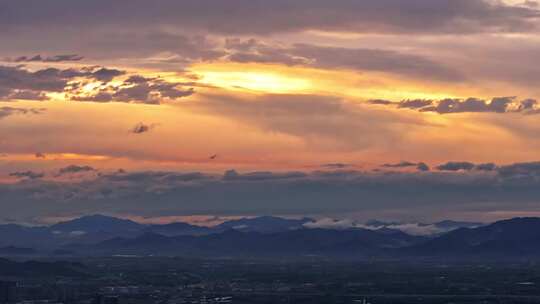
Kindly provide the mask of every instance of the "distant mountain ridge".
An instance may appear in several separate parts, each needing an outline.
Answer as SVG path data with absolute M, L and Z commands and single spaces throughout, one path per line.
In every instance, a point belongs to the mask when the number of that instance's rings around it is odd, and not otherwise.
M 297 219 L 288 219 L 270 216 L 260 216 L 262 217 L 248 218 L 227 221 L 214 227 L 216 230 L 222 231 L 231 229 L 248 232 L 274 233 L 304 228 L 304 224 L 305 224 L 314 220 L 309 218 Z
M 395 223 L 371 222 L 378 227 L 337 229 L 308 227 L 311 219 L 288 219 L 273 217 L 248 218 L 231 221 L 212 227 L 202 227 L 184 223 L 175 223 L 160 225 L 145 225 L 133 221 L 98 215 L 94 215 L 56 224 L 49 227 L 27 227 L 10 224 L 0 226 L 0 256 L 49 255 L 87 255 L 91 256 L 112 255 L 221 256 L 300 256 L 307 255 L 365 257 L 393 257 L 397 258 L 420 257 L 495 257 L 525 257 L 540 258 L 540 218 L 517 218 L 484 225 L 477 223 L 445 221 L 428 225 L 445 227 L 449 232 L 428 236 L 414 236 L 394 228 L 401 224 Z
M 152 232 L 163 235 L 168 236 L 191 235 L 201 235 L 213 233 L 215 229 L 208 227 L 192 225 L 187 223 L 179 222 L 175 222 L 175 223 L 155 225 L 151 225 L 143 229 L 147 232 Z
M 49 227 L 53 231 L 68 233 L 76 232 L 78 231 L 86 233 L 111 232 L 122 232 L 139 231 L 144 227 L 143 225 L 130 220 L 122 219 L 101 215 L 90 215 L 68 221 L 58 223 Z
M 409 252 L 415 255 L 438 256 L 504 256 L 508 257 L 515 256 L 536 256 L 540 257 L 540 218 L 516 218 L 497 222 L 490 225 L 474 228 L 461 228 L 448 233 L 439 237 L 417 245 L 408 249 Z
M 430 234 L 435 235 L 445 233 L 461 228 L 474 228 L 486 225 L 484 223 L 459 221 L 447 220 L 431 223 L 413 222 L 387 222 L 376 220 L 372 220 L 365 223 L 366 227 L 371 227 L 375 229 L 385 229 L 383 228 L 401 230 L 405 232 L 411 233 L 414 228 L 413 225 L 417 227 L 417 231 L 425 230 L 425 236 Z
M 243 232 L 231 229 L 220 233 L 198 236 L 187 236 L 167 237 L 159 234 L 148 233 L 132 239 L 118 238 L 89 246 L 73 247 L 69 249 L 101 255 L 157 255 L 212 256 L 249 256 L 253 257 L 315 255 L 347 256 L 376 254 L 383 249 L 398 248 L 415 244 L 424 240 L 424 238 L 411 236 L 403 233 L 395 233 L 389 234 L 365 229 L 337 230 L 313 229 L 301 229 L 275 233 Z
M 484 223 L 476 222 L 453 221 L 451 220 L 446 220 L 438 222 L 432 224 L 436 226 L 436 227 L 449 229 L 470 228 L 474 228 L 486 225 Z
M 198 236 L 223 232 L 232 229 L 248 232 L 273 233 L 303 228 L 303 224 L 312 219 L 304 219 L 300 220 L 266 216 L 228 221 L 213 227 L 207 227 L 178 222 L 167 224 L 142 224 L 131 220 L 102 215 L 89 215 L 55 224 L 48 227 L 27 227 L 14 224 L 0 225 L 0 247 L 38 247 L 42 250 L 53 250 L 65 245 L 73 243 L 86 244 L 92 244 L 118 237 L 127 238 L 134 238 L 147 233 L 154 233 L 166 236 Z M 0 251 L 0 255 L 8 255 L 9 251 Z

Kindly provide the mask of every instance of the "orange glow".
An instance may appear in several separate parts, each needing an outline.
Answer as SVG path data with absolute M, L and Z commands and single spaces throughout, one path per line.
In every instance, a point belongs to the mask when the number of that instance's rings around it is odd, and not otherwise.
M 268 72 L 245 72 L 235 71 L 231 72 L 215 71 L 203 71 L 201 82 L 206 84 L 218 86 L 224 88 L 235 90 L 249 90 L 270 93 L 299 93 L 309 91 L 312 87 L 311 82 L 306 79 L 288 77 L 280 74 Z
M 245 64 L 223 62 L 207 64 L 195 64 L 189 69 L 194 73 L 200 76 L 202 83 L 230 90 L 257 93 L 321 94 L 363 99 L 385 99 L 397 101 L 404 99 L 438 99 L 458 97 L 482 96 L 468 88 L 430 83 L 421 83 L 414 80 L 401 78 L 383 73 L 373 72 L 365 73 L 347 70 L 327 70 L 294 66 L 286 66 L 271 64 Z
M 26 161 L 30 160 L 43 161 L 102 161 L 111 159 L 111 157 L 102 155 L 94 155 L 71 153 L 53 153 L 49 154 L 45 154 L 41 157 L 38 157 L 34 154 L 9 154 L 2 158 L 5 160 L 16 161 Z

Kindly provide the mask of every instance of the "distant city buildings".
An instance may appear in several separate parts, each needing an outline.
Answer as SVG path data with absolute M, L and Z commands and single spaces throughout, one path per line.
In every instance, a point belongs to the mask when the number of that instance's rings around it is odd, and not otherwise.
M 92 304 L 119 304 L 119 298 L 116 296 L 100 295 L 96 295 L 93 299 L 91 303 Z
M 16 282 L 6 281 L 0 281 L 0 304 L 14 303 L 17 301 L 16 290 L 17 286 Z

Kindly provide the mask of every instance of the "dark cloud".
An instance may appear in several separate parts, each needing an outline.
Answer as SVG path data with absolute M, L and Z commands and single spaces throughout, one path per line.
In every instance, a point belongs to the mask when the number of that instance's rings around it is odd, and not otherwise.
M 304 178 L 307 176 L 305 173 L 301 172 L 273 173 L 274 172 L 253 172 L 249 173 L 241 174 L 234 170 L 230 170 L 224 173 L 223 179 L 229 181 L 255 181 L 274 180 L 295 179 L 300 178 Z
M 64 28 L 76 30 L 114 27 L 123 29 L 146 30 L 166 27 L 231 34 L 266 34 L 289 31 L 324 30 L 343 32 L 386 33 L 447 33 L 512 32 L 529 31 L 535 29 L 538 12 L 535 7 L 506 5 L 499 1 L 477 0 L 412 0 L 405 3 L 400 0 L 380 0 L 358 1 L 339 0 L 330 2 L 323 0 L 301 0 L 297 1 L 281 0 L 268 1 L 262 0 L 234 0 L 223 2 L 208 0 L 159 0 L 150 2 L 141 0 L 120 0 L 112 2 L 104 0 L 84 1 L 58 0 L 50 3 L 37 0 L 20 0 L 4 3 L 0 15 L 0 25 L 7 33 L 30 28 L 45 32 Z
M 255 39 L 250 39 L 244 41 L 236 38 L 234 39 L 226 39 L 225 46 L 226 50 L 230 53 L 228 57 L 229 60 L 234 62 L 249 63 L 253 62 L 262 63 L 278 63 L 288 65 L 307 65 L 314 62 L 307 56 L 295 53 L 295 47 L 288 47 L 276 45 L 269 45 Z
M 379 105 L 391 105 L 395 103 L 393 102 L 388 100 L 380 99 L 374 99 L 366 101 L 370 104 Z
M 148 132 L 153 129 L 156 125 L 155 124 L 151 124 L 149 125 L 141 122 L 137 124 L 129 131 L 132 133 L 136 134 L 140 134 Z
M 536 176 L 538 175 L 540 178 L 540 162 L 518 163 L 503 166 L 499 166 L 494 163 L 486 163 L 476 164 L 469 162 L 447 162 L 447 163 L 437 166 L 437 170 L 442 171 L 450 171 L 454 172 L 459 171 L 472 171 L 474 170 L 478 172 L 493 172 L 497 174 L 502 177 Z
M 433 101 L 431 100 L 417 99 L 415 100 L 405 100 L 401 101 L 398 105 L 398 108 L 419 109 L 429 106 L 433 104 Z
M 4 118 L 11 115 L 17 115 L 36 114 L 40 114 L 44 113 L 47 109 L 39 108 L 26 108 L 6 107 L 0 107 L 0 119 Z
M 440 165 L 436 168 L 440 171 L 469 171 L 473 170 L 489 172 L 495 171 L 500 173 L 505 169 L 500 168 L 494 163 L 486 163 L 476 164 L 469 162 L 448 162 L 448 163 Z
M 475 166 L 476 171 L 477 170 L 484 171 L 493 171 L 497 169 L 497 165 L 493 163 L 482 163 L 484 164 L 479 164 Z
M 495 97 L 489 101 L 477 98 L 457 99 L 453 99 L 449 98 L 436 101 L 432 100 L 419 99 L 409 100 L 404 100 L 400 102 L 394 102 L 383 100 L 377 101 L 369 100 L 368 103 L 371 104 L 387 106 L 395 106 L 398 108 L 402 108 L 416 110 L 422 112 L 432 112 L 440 114 L 467 113 L 510 113 L 537 114 L 539 109 L 537 100 L 531 99 L 527 99 L 519 101 L 516 97 Z
M 88 166 L 73 165 L 72 165 L 59 169 L 58 174 L 58 176 L 69 174 L 73 174 L 82 173 L 93 172 L 97 170 L 92 167 Z
M 23 179 L 28 179 L 32 180 L 39 179 L 45 177 L 45 174 L 43 173 L 39 173 L 31 171 L 24 171 L 20 172 L 14 172 L 9 174 L 9 176 L 18 178 Z
M 438 171 L 469 171 L 474 169 L 475 168 L 475 164 L 474 163 L 466 162 L 450 162 L 443 164 L 436 167 Z
M 66 54 L 64 55 L 59 55 L 42 57 L 41 55 L 36 55 L 31 57 L 23 56 L 18 57 L 13 60 L 15 62 L 21 63 L 22 62 L 46 62 L 53 63 L 75 61 L 79 61 L 83 59 L 84 57 L 74 54 Z
M 118 172 L 100 175 L 100 180 L 105 181 L 108 183 L 126 183 L 139 185 L 143 187 L 149 187 L 156 188 L 161 183 L 166 189 L 171 185 L 175 185 L 178 183 L 207 182 L 215 180 L 218 178 L 203 173 L 197 172 L 186 173 L 178 172 L 161 172 L 157 171 L 139 172 L 132 173 L 120 170 Z
M 417 170 L 424 172 L 430 171 L 430 167 L 425 163 L 421 162 L 417 164 Z
M 540 162 L 530 162 L 526 163 L 518 163 L 510 165 L 502 166 L 497 169 L 497 171 L 501 176 L 509 178 L 510 177 L 528 178 L 529 177 L 535 178 L 540 178 Z
M 352 166 L 351 164 L 339 163 L 327 163 L 329 164 L 325 164 L 321 165 L 322 168 L 331 169 L 344 169 Z
M 459 113 L 476 112 L 506 113 L 509 109 L 509 106 L 514 102 L 514 98 L 510 97 L 506 97 L 502 98 L 493 98 L 490 103 L 482 99 L 470 98 L 464 100 L 456 99 L 446 99 L 440 100 L 436 106 L 420 108 L 420 111 L 427 112 L 435 112 L 441 114 Z
M 90 76 L 99 81 L 104 82 L 109 82 L 116 77 L 120 76 L 125 74 L 125 72 L 120 70 L 105 68 L 99 68 L 90 72 Z
M 125 73 L 124 71 L 99 67 L 88 67 L 80 69 L 66 69 L 48 68 L 35 71 L 30 71 L 22 67 L 0 66 L 0 99 L 14 100 L 17 99 L 43 100 L 49 99 L 45 93 L 52 92 L 59 93 L 67 90 L 71 90 L 79 84 L 75 83 L 77 79 L 82 79 L 105 82 L 111 81 L 112 79 Z
M 415 167 L 419 164 L 410 162 L 404 161 L 402 161 L 402 162 L 394 164 L 384 164 L 383 167 L 390 168 L 400 168 Z
M 45 92 L 26 90 L 15 90 L 10 93 L 7 97 L 9 100 L 29 100 L 40 101 L 49 100 L 49 98 L 46 94 Z
M 47 69 L 34 72 L 29 71 L 19 67 L 0 66 L 0 92 L 4 92 L 0 98 L 10 97 L 8 96 L 19 91 L 30 91 L 40 93 L 45 91 L 54 92 L 62 92 L 70 80 L 78 76 L 79 72 L 72 70 Z
M 185 83 L 175 82 L 169 82 L 160 78 L 146 78 L 138 75 L 134 75 L 125 80 L 121 85 L 110 85 L 97 88 L 92 92 L 88 93 L 77 90 L 70 92 L 70 99 L 77 101 L 100 102 L 119 102 L 134 103 L 159 104 L 165 100 L 170 100 L 174 101 L 184 97 L 192 96 L 195 92 L 193 88 L 184 88 Z
M 537 85 L 538 68 L 528 62 L 539 52 L 531 39 L 524 45 L 513 36 L 504 35 L 499 40 L 512 39 L 511 45 L 520 45 L 510 51 L 507 45 L 491 46 L 497 35 L 485 35 L 486 39 L 461 39 L 460 34 L 525 32 L 538 33 L 538 7 L 504 5 L 503 1 L 483 0 L 412 0 L 405 3 L 401 0 L 332 1 L 320 0 L 278 1 L 248 0 L 235 0 L 219 3 L 209 0 L 159 0 L 153 4 L 140 1 L 118 0 L 113 3 L 103 0 L 94 0 L 90 4 L 63 0 L 45 4 L 35 0 L 23 0 L 4 4 L 0 13 L 0 41 L 10 41 L 0 47 L 1 54 L 12 57 L 16 54 L 60 54 L 67 52 L 85 54 L 93 60 L 111 60 L 121 59 L 128 65 L 174 71 L 182 69 L 194 62 L 220 60 L 228 54 L 222 47 L 223 37 L 270 37 L 279 39 L 279 33 L 311 30 L 387 34 L 393 36 L 371 35 L 363 36 L 361 43 L 364 47 L 356 50 L 308 45 L 286 46 L 287 52 L 276 46 L 254 48 L 250 43 L 244 43 L 231 55 L 231 60 L 269 62 L 374 71 L 383 71 L 411 77 L 421 77 L 425 80 L 451 81 L 470 80 L 486 85 L 483 81 L 501 80 L 522 85 L 529 90 Z M 408 39 L 422 35 L 436 35 L 457 34 L 438 39 Z M 478 51 L 491 53 L 476 56 Z M 499 73 L 502 65 L 505 72 Z
M 518 109 L 520 111 L 525 111 L 534 110 L 538 103 L 537 100 L 533 99 L 526 99 L 522 101 L 521 102 Z
M 386 164 L 382 165 L 382 167 L 387 168 L 397 169 L 404 168 L 409 168 L 414 167 L 417 169 L 416 170 L 425 172 L 430 170 L 429 166 L 423 162 L 416 163 L 405 161 L 403 161 L 398 163 L 392 164 Z
M 131 133 L 138 134 L 146 133 L 146 132 L 150 131 L 151 127 L 142 123 L 138 123 L 136 126 L 131 129 Z
M 540 162 L 498 166 L 494 171 L 481 171 L 477 170 L 438 172 L 394 172 L 324 171 L 307 173 L 299 172 L 253 172 L 241 173 L 233 169 L 222 175 L 205 174 L 200 172 L 118 172 L 96 175 L 83 180 L 61 181 L 38 179 L 32 183 L 0 184 L 0 192 L 6 207 L 16 215 L 42 215 L 75 212 L 105 212 L 147 215 L 203 214 L 258 214 L 262 213 L 281 214 L 318 214 L 347 212 L 378 213 L 388 210 L 398 211 L 405 215 L 419 214 L 425 217 L 434 214 L 443 215 L 452 212 L 503 210 L 526 210 L 537 206 L 540 196 Z
M 128 59 L 137 58 L 135 65 L 142 67 L 149 63 L 153 67 L 170 71 L 179 71 L 188 63 L 202 61 L 211 61 L 222 57 L 226 54 L 222 47 L 222 39 L 218 39 L 205 35 L 199 35 L 195 33 L 179 33 L 161 28 L 147 31 L 121 30 L 113 27 L 103 33 L 99 28 L 87 33 L 84 40 L 78 39 L 66 39 L 72 32 L 61 36 L 61 31 L 51 32 L 51 40 L 56 42 L 56 45 L 38 43 L 30 49 L 28 40 L 25 45 L 18 47 L 12 45 L 0 48 L 0 50 L 8 48 L 18 52 L 39 50 L 45 52 L 58 52 L 68 49 L 87 54 L 94 59 L 104 58 L 108 59 L 115 58 Z M 80 29 L 80 33 L 85 31 Z
M 375 49 L 357 49 L 322 46 L 307 44 L 296 44 L 290 47 L 269 45 L 253 39 L 245 41 L 231 39 L 226 42 L 226 47 L 231 54 L 227 58 L 235 62 L 279 63 L 289 65 L 301 65 L 329 69 L 346 69 L 362 71 L 376 71 L 448 81 L 463 80 L 463 77 L 454 71 L 428 59 L 418 55 L 405 54 L 394 51 Z

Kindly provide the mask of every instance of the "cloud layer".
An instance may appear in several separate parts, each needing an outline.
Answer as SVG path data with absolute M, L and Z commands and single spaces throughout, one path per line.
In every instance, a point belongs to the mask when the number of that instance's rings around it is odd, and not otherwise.
M 56 213 L 101 212 L 159 216 L 177 214 L 286 214 L 333 214 L 349 212 L 361 212 L 368 216 L 378 213 L 383 214 L 389 210 L 402 216 L 433 215 L 449 212 L 455 214 L 482 212 L 495 209 L 511 211 L 527 209 L 532 204 L 538 203 L 540 180 L 540 163 L 518 163 L 498 166 L 492 171 L 467 171 L 463 173 L 412 172 L 408 173 L 388 172 L 383 173 L 355 171 L 320 171 L 308 173 L 298 172 L 241 172 L 230 170 L 221 175 L 192 172 L 142 171 L 138 172 L 104 172 L 67 181 L 58 175 L 95 172 L 94 168 L 86 166 L 70 166 L 58 170 L 59 174 L 47 177 L 42 173 L 28 171 L 14 172 L 11 176 L 23 179 L 19 183 L 11 185 L 0 185 L 0 193 L 6 198 L 4 207 L 12 208 L 14 216 L 35 216 L 42 212 L 51 215 Z
M 399 102 L 395 102 L 384 100 L 370 100 L 369 103 L 376 105 L 393 106 L 402 109 L 409 109 L 421 112 L 431 112 L 439 114 L 472 113 L 511 113 L 534 114 L 540 113 L 540 109 L 538 101 L 534 99 L 529 99 L 519 100 L 515 97 L 495 97 L 489 101 L 477 98 L 455 99 L 450 98 L 439 100 L 420 99 L 404 100 Z
M 102 27 L 113 26 L 123 28 L 135 27 L 140 28 L 167 26 L 180 26 L 188 29 L 231 34 L 264 34 L 289 31 L 320 30 L 391 33 L 401 32 L 418 33 L 434 32 L 443 33 L 465 33 L 489 31 L 529 31 L 535 29 L 538 12 L 534 7 L 505 5 L 500 2 L 481 0 L 416 0 L 405 3 L 399 0 L 356 1 L 340 0 L 336 1 L 312 0 L 289 1 L 285 0 L 268 1 L 260 0 L 234 0 L 224 3 L 207 0 L 160 0 L 156 2 L 119 0 L 113 2 L 102 0 L 87 2 L 75 2 L 67 0 L 61 0 L 50 3 L 34 0 L 23 0 L 3 4 L 0 26 L 8 30 L 21 27 L 34 26 L 45 30 L 64 26 L 77 27 L 97 26 Z
M 536 159 L 540 143 L 540 89 L 538 57 L 540 50 L 540 5 L 530 2 L 487 0 L 227 0 L 116 0 L 70 1 L 16 0 L 0 4 L 0 76 L 0 207 L 22 217 L 43 214 L 54 215 L 84 211 L 158 215 L 197 214 L 317 214 L 342 212 L 424 214 L 535 210 L 539 193 L 540 165 L 526 160 Z
M 454 81 L 463 80 L 463 76 L 453 70 L 424 57 L 418 55 L 404 54 L 394 51 L 375 49 L 344 48 L 312 45 L 313 44 L 295 44 L 289 47 L 271 45 L 252 39 L 244 41 L 237 39 L 230 39 L 225 42 L 228 53 L 227 59 L 234 62 L 249 63 L 276 63 L 288 65 L 298 65 L 309 66 L 324 69 L 345 69 L 363 71 L 372 71 L 385 72 L 408 76 L 434 79 L 448 81 Z
M 4 106 L 6 107 L 0 107 L 0 119 L 4 118 L 8 116 L 15 115 L 40 114 L 44 113 L 47 109 L 39 108 L 24 108 L 10 107 Z
M 167 81 L 161 78 L 148 78 L 138 75 L 131 75 L 119 84 L 110 83 L 114 79 L 126 75 L 126 71 L 101 67 L 89 67 L 64 69 L 50 68 L 32 71 L 19 66 L 0 66 L 0 100 L 4 101 L 15 100 L 28 100 L 41 101 L 49 99 L 48 93 L 63 93 L 68 100 L 79 101 L 104 102 L 114 102 L 157 104 L 167 100 L 175 100 L 195 94 L 193 88 L 184 88 L 185 83 Z

